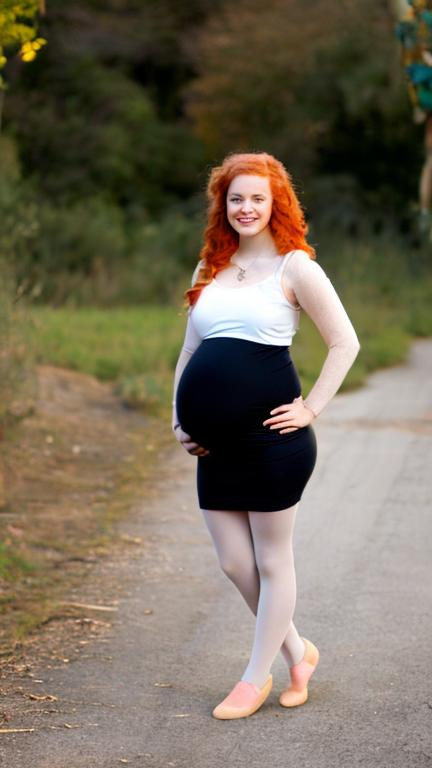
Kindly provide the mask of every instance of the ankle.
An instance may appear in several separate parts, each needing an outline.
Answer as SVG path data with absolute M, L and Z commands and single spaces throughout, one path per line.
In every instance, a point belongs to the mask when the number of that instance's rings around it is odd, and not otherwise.
M 304 638 L 299 638 L 300 640 L 300 645 L 299 654 L 301 654 L 294 657 L 292 655 L 292 659 L 289 665 L 290 669 L 294 666 L 295 666 L 304 660 L 306 654 L 307 648 L 306 642 L 305 642 Z
M 266 684 L 270 676 L 266 674 L 265 679 L 255 675 L 249 675 L 245 672 L 240 681 L 246 682 L 252 685 L 261 690 Z

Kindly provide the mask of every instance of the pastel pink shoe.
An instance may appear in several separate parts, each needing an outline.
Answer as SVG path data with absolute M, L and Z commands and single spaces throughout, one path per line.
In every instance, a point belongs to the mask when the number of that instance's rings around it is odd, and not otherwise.
M 230 719 L 246 717 L 254 713 L 264 702 L 270 693 L 272 686 L 272 676 L 271 673 L 262 689 L 254 684 L 242 680 L 237 683 L 227 697 L 213 710 L 212 715 L 218 719 Z
M 305 644 L 305 653 L 303 659 L 298 663 L 290 668 L 291 686 L 283 690 L 279 698 L 279 703 L 285 707 L 291 707 L 300 705 L 306 702 L 308 697 L 308 683 L 319 661 L 319 652 L 315 645 L 305 638 L 301 638 Z

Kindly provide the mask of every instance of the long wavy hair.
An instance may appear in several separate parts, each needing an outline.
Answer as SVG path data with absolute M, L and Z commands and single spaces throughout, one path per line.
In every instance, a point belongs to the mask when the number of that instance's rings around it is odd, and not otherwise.
M 194 305 L 203 289 L 221 269 L 228 265 L 239 244 L 239 235 L 231 226 L 226 215 L 226 193 L 231 182 L 238 174 L 246 174 L 268 177 L 273 198 L 271 215 L 269 226 L 278 251 L 282 255 L 294 249 L 302 249 L 308 253 L 311 258 L 316 259 L 315 249 L 305 241 L 308 230 L 303 211 L 296 195 L 290 175 L 282 163 L 270 154 L 263 152 L 229 153 L 220 165 L 213 168 L 210 173 L 206 192 L 208 201 L 207 224 L 204 233 L 204 244 L 198 257 L 203 263 L 199 271 L 194 285 L 185 291 L 185 307 Z

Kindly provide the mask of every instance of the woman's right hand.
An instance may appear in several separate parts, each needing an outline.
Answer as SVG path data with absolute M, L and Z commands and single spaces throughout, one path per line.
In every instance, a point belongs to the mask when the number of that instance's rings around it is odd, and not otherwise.
M 199 445 L 192 440 L 191 436 L 184 431 L 179 425 L 177 428 L 173 430 L 175 435 L 176 439 L 182 444 L 186 451 L 192 455 L 199 456 L 205 456 L 209 454 L 209 450 Z

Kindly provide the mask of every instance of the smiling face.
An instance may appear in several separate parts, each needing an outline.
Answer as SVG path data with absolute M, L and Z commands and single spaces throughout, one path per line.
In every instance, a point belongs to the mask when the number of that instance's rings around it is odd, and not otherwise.
M 269 178 L 257 175 L 239 174 L 231 182 L 227 190 L 226 203 L 227 218 L 232 228 L 242 236 L 248 236 L 256 235 L 261 232 L 267 227 L 271 217 L 273 197 L 271 191 Z

